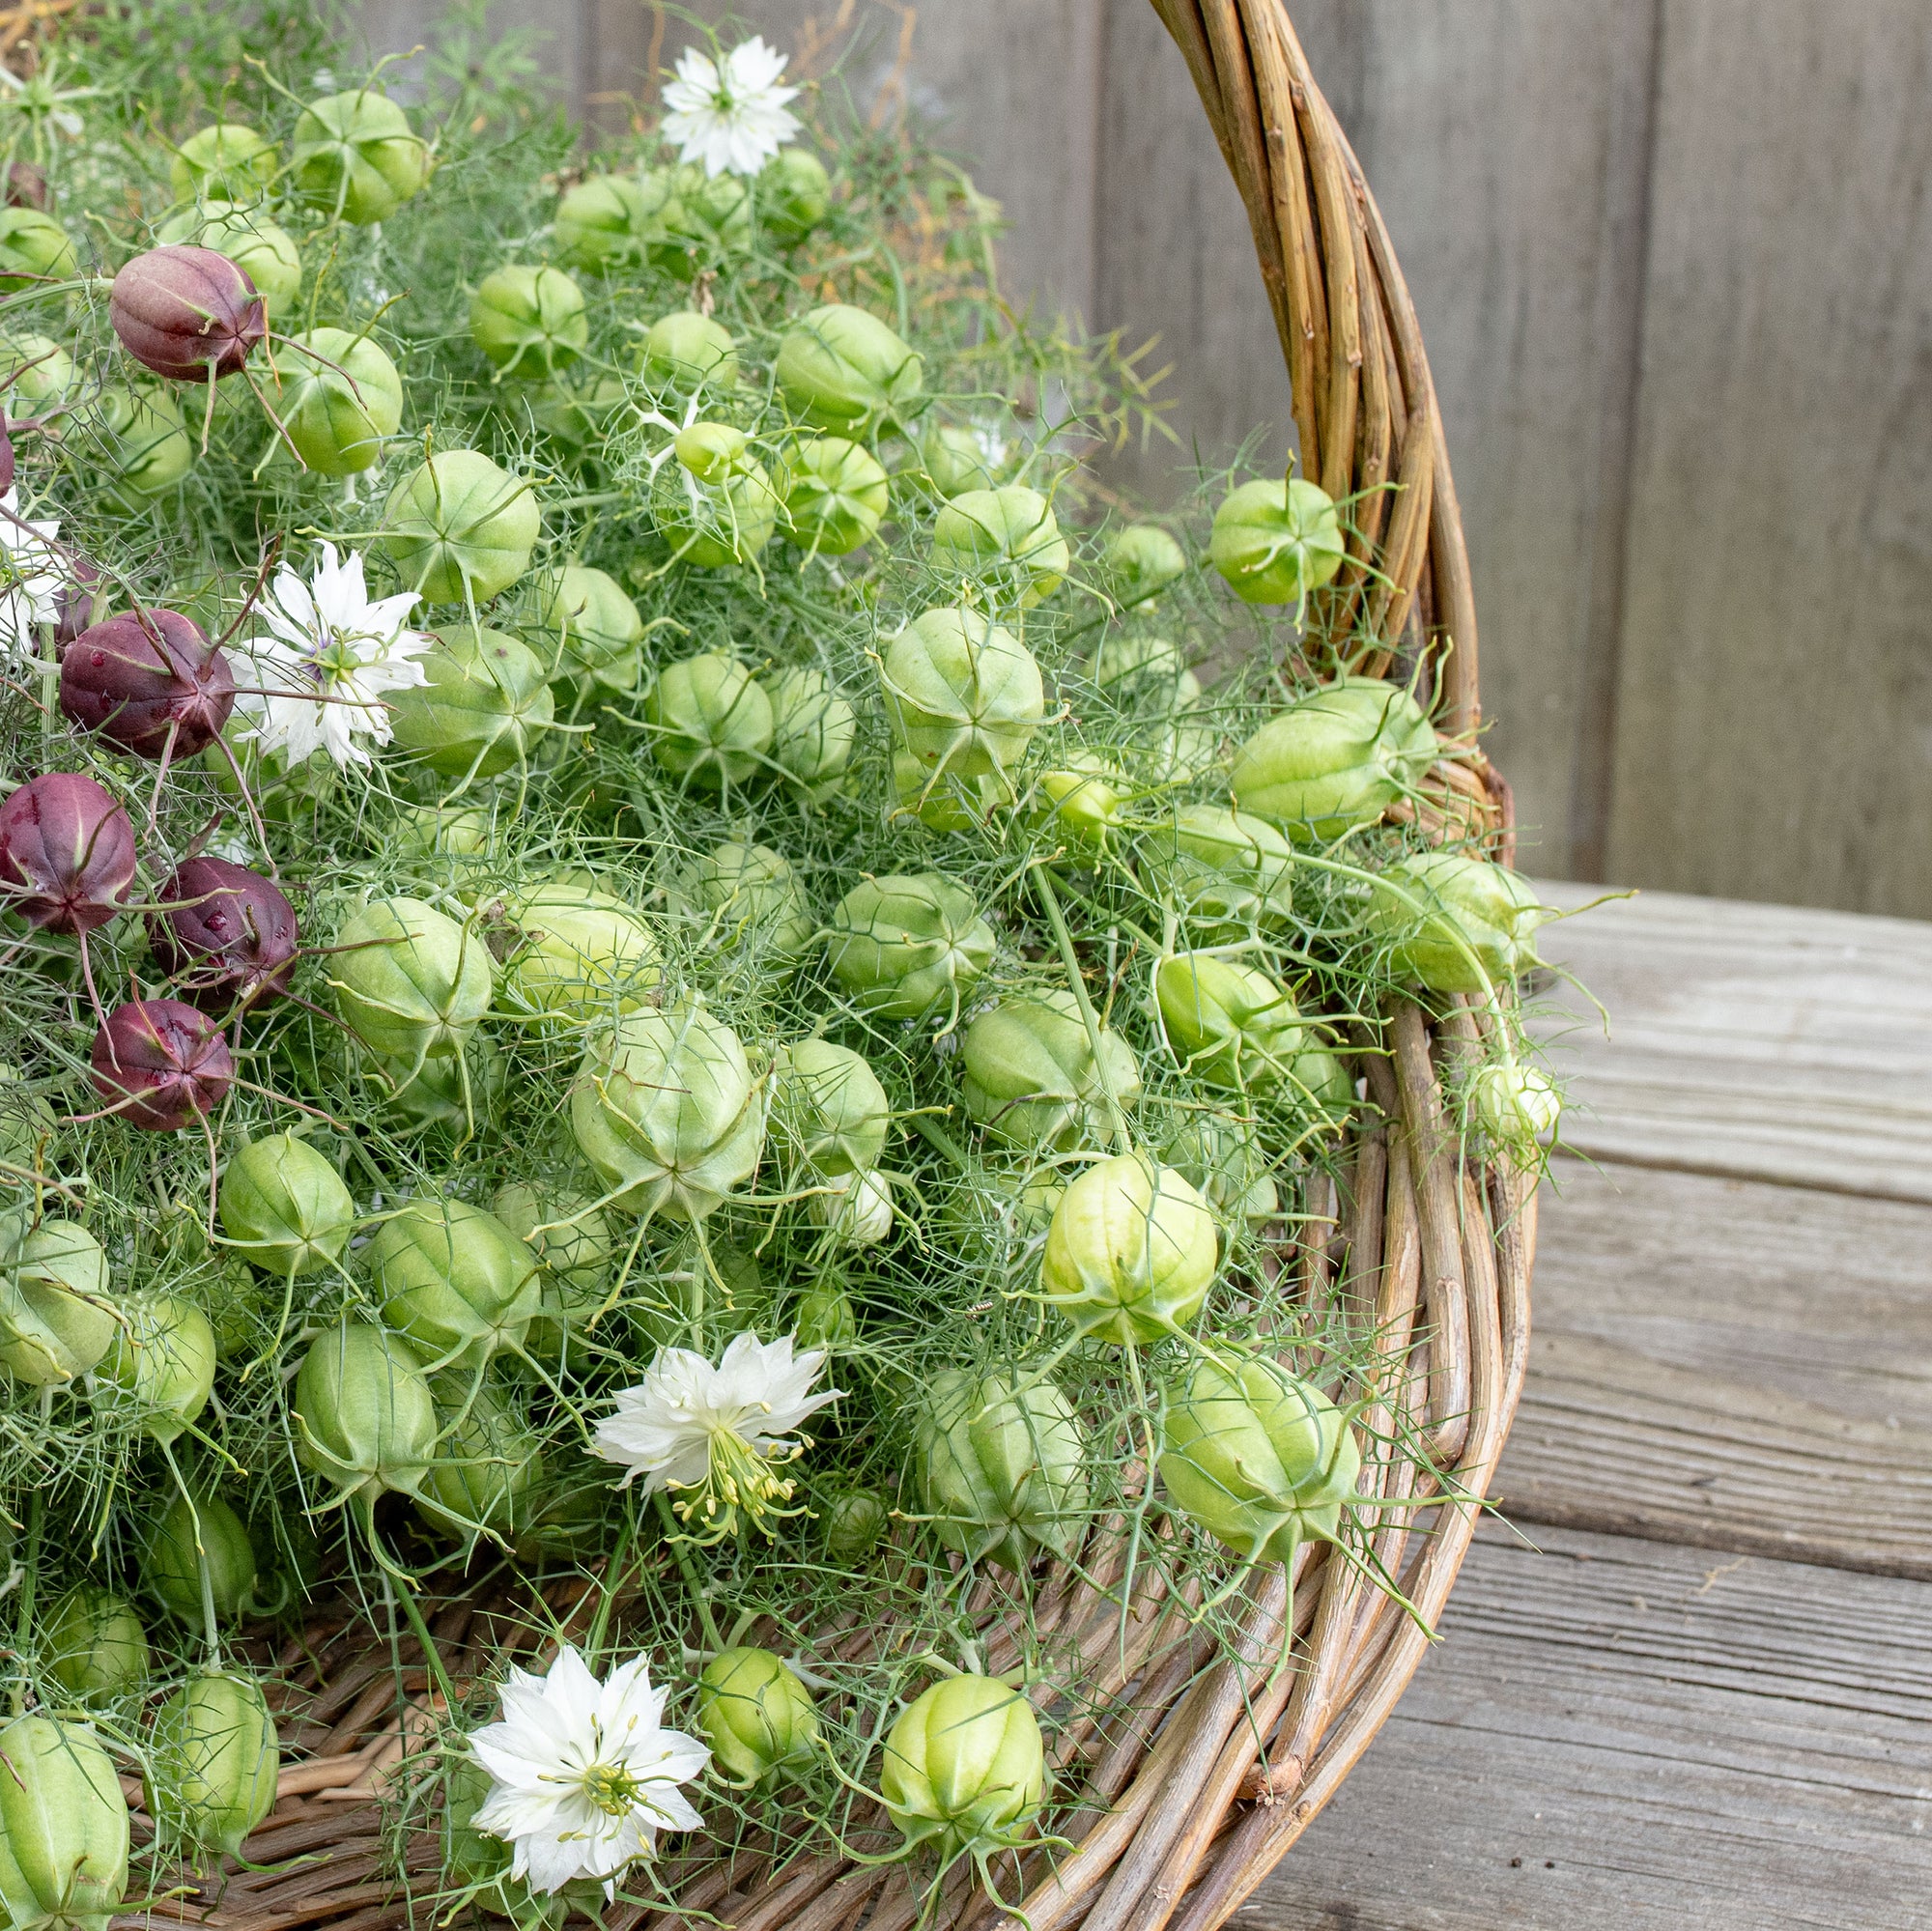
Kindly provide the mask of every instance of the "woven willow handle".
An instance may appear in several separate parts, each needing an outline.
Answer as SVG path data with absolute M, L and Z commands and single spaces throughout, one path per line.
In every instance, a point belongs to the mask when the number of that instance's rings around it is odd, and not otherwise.
M 1416 317 L 1388 235 L 1349 142 L 1314 79 L 1281 0 L 1151 0 L 1188 63 L 1208 120 L 1244 202 L 1289 371 L 1303 472 L 1338 499 L 1352 497 L 1351 563 L 1324 618 L 1332 634 L 1363 629 L 1381 645 L 1380 668 L 1407 642 L 1439 663 L 1438 729 L 1472 746 L 1479 722 L 1477 630 L 1466 551 L 1433 384 Z

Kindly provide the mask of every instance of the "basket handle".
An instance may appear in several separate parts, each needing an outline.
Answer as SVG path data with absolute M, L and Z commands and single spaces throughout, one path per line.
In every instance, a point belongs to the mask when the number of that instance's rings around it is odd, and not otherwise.
M 1400 655 L 1432 657 L 1438 670 L 1437 728 L 1473 749 L 1480 721 L 1477 629 L 1466 551 L 1435 390 L 1414 310 L 1384 224 L 1349 142 L 1315 80 L 1281 0 L 1151 0 L 1185 58 L 1226 162 L 1242 195 L 1288 368 L 1303 472 L 1338 499 L 1352 498 L 1351 561 L 1337 578 L 1321 620 L 1333 637 L 1365 632 L 1378 645 L 1364 670 L 1378 674 Z

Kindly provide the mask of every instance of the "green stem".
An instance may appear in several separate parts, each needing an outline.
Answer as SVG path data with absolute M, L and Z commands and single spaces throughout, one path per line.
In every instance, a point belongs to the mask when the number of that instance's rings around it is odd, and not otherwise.
M 1035 859 L 1032 866 L 1088 1037 L 1095 1073 L 1106 1100 L 1116 1150 L 1123 1154 L 1131 1149 L 1131 1136 L 1101 1050 L 1099 1023 L 1087 991 L 1078 957 L 1045 865 Z
M 667 1528 L 668 1544 L 681 1576 L 696 1606 L 707 1641 L 714 1654 L 724 1647 L 713 1616 L 706 1592 L 694 1572 L 687 1551 L 687 1539 L 682 1525 L 678 1523 L 666 1493 L 660 1490 L 654 1496 L 657 1509 Z

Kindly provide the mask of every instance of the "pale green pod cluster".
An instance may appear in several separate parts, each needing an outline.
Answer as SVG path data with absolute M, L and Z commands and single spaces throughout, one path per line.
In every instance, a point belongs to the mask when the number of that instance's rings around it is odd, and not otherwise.
M 959 607 L 930 610 L 899 632 L 887 646 L 880 673 L 889 709 L 905 749 L 925 772 L 950 774 L 970 781 L 986 775 L 1004 780 L 1017 768 L 1046 713 L 1040 668 L 1029 650 L 1009 631 L 981 613 Z
M 1023 1571 L 1041 1550 L 1067 1557 L 1085 1535 L 1090 1494 L 1082 1433 L 1071 1406 L 1054 1382 L 1008 1368 L 981 1375 L 955 1366 L 935 1377 L 922 1403 L 915 1434 L 915 1467 L 924 1509 L 941 1543 L 974 1560 L 991 1560 L 1006 1568 Z
M 639 352 L 640 368 L 647 379 L 682 392 L 694 392 L 708 383 L 727 390 L 737 383 L 739 374 L 735 340 L 727 329 L 711 318 L 692 311 L 674 311 L 655 321 L 644 334 Z
M 187 136 L 173 153 L 169 167 L 170 185 L 177 199 L 184 202 L 224 200 L 241 203 L 255 202 L 274 180 L 279 160 L 273 145 L 249 125 L 229 122 L 208 126 Z
M 527 645 L 505 632 L 464 624 L 438 630 L 434 646 L 418 658 L 426 681 L 394 693 L 388 701 L 393 742 L 440 776 L 468 780 L 493 777 L 528 763 L 534 745 L 554 721 L 554 703 L 545 664 Z
M 0 1760 L 8 1769 L 0 1778 L 0 1903 L 12 1931 L 107 1931 L 127 1889 L 130 1832 L 129 1813 L 113 1763 L 89 1725 L 39 1716 L 16 1717 L 0 1731 Z
M 1143 1082 L 1131 1046 L 1111 1029 L 1097 1028 L 1098 1057 L 1074 994 L 1063 988 L 1051 988 L 1021 998 L 1009 998 L 973 1019 L 962 1039 L 963 1097 L 967 1111 L 992 1141 L 1038 1151 L 1070 1150 L 1105 1145 L 1115 1126 L 1138 1101 Z
M 650 494 L 650 511 L 653 523 L 677 560 L 701 569 L 723 569 L 752 561 L 770 541 L 778 528 L 783 503 L 763 464 L 751 454 L 743 433 L 724 424 L 696 423 L 678 433 L 676 465 L 665 464 Z
M 1277 1214 L 1280 1199 L 1271 1161 L 1249 1124 L 1232 1116 L 1189 1112 L 1163 1148 L 1163 1160 L 1194 1187 L 1224 1225 L 1264 1222 Z
M 107 499 L 133 515 L 180 484 L 195 462 L 196 445 L 173 398 L 156 386 L 143 384 L 139 386 L 109 386 L 80 412 L 92 433 L 107 474 Z
M 832 1176 L 810 1194 L 808 1203 L 809 1212 L 839 1244 L 858 1247 L 874 1246 L 888 1237 L 894 1224 L 893 1191 L 888 1177 L 875 1171 Z
M 1100 1160 L 1071 1180 L 1054 1209 L 1041 1261 L 1040 1292 L 1086 1335 L 1120 1345 L 1150 1345 L 1169 1336 L 1199 1315 L 1219 1263 L 1219 1228 L 1212 1212 L 1196 1188 L 1176 1170 L 1161 1166 L 1142 1151 Z
M 735 1033 L 697 1004 L 628 1015 L 592 1042 L 570 1094 L 570 1120 L 577 1145 L 611 1191 L 612 1206 L 646 1218 L 663 1211 L 675 1219 L 701 1220 L 755 1172 L 765 1136 L 765 1093 Z
M 63 1385 L 95 1369 L 119 1333 L 116 1309 L 109 1297 L 107 1261 L 98 1239 L 81 1224 L 55 1216 L 37 1221 L 23 1210 L 0 1216 L 0 1369 L 34 1386 Z
M 770 755 L 782 774 L 814 797 L 836 785 L 849 764 L 856 738 L 856 718 L 850 701 L 830 686 L 822 671 L 809 666 L 783 669 L 765 682 L 774 721 Z
M 974 579 L 1004 602 L 1024 610 L 1043 600 L 1064 581 L 1071 555 L 1047 498 L 1033 489 L 1011 484 L 1002 488 L 964 491 L 952 497 L 941 510 L 933 528 L 932 560 L 936 567 Z
M 780 149 L 756 178 L 755 186 L 759 216 L 766 230 L 783 241 L 797 241 L 823 221 L 830 209 L 832 185 L 824 164 L 810 151 L 795 145 Z
M 993 463 L 981 441 L 971 430 L 956 425 L 936 424 L 925 433 L 920 443 L 920 454 L 925 476 L 936 494 L 947 500 L 970 491 L 994 489 L 997 481 Z
M 653 225 L 639 181 L 628 176 L 593 175 L 564 190 L 554 214 L 554 234 L 560 256 L 573 266 L 593 270 L 641 262 Z
M 274 1806 L 278 1787 L 279 1746 L 275 1722 L 258 1680 L 233 1672 L 203 1672 L 192 1676 L 164 1702 L 155 1718 L 144 1780 L 145 1806 L 162 1833 L 179 1833 L 206 1850 L 240 1857 L 243 1840 Z
M 1318 485 L 1296 476 L 1279 481 L 1261 479 L 1238 486 L 1224 499 L 1215 516 L 1210 535 L 1209 559 L 1238 596 L 1246 602 L 1274 605 L 1296 603 L 1334 579 L 1347 554 L 1347 543 L 1333 500 Z
M 0 381 L 5 381 L 4 407 L 8 418 L 36 415 L 69 402 L 75 394 L 81 378 L 69 351 L 51 338 L 36 332 L 10 331 L 0 338 Z
M 642 675 L 639 651 L 645 626 L 635 603 L 614 579 L 601 569 L 573 563 L 562 566 L 543 586 L 539 620 L 555 638 L 556 667 L 568 674 L 590 677 L 606 688 L 622 693 L 633 691 Z
M 707 1662 L 697 1681 L 696 1724 L 722 1773 L 739 1788 L 751 1788 L 784 1774 L 801 1770 L 812 1761 L 820 1734 L 815 1708 L 806 1685 L 782 1660 L 768 1650 L 741 1647 L 723 1650 Z
M 76 274 L 79 261 L 68 232 L 52 215 L 30 206 L 0 206 L 0 295 L 14 295 Z
M 1108 585 L 1122 606 L 1145 606 L 1185 575 L 1188 567 L 1186 554 L 1174 534 L 1157 524 L 1139 522 L 1122 525 L 1110 532 L 1102 548 L 1102 562 Z
M 1463 854 L 1437 850 L 1411 854 L 1396 861 L 1378 878 L 1368 908 L 1368 926 L 1390 946 L 1394 973 L 1433 992 L 1481 994 L 1504 990 L 1516 977 L 1538 964 L 1534 933 L 1548 916 L 1528 882 L 1511 868 Z
M 500 1350 L 520 1348 L 540 1297 L 536 1259 L 527 1244 L 487 1210 L 457 1199 L 421 1194 L 379 1228 L 365 1254 L 386 1324 L 408 1339 L 430 1364 L 480 1365 Z
M 889 1526 L 890 1509 L 885 1497 L 870 1489 L 842 1490 L 822 1500 L 819 1509 L 827 1548 L 836 1560 L 850 1564 L 863 1561 L 877 1546 Z
M 908 1846 L 932 1845 L 943 1863 L 961 1855 L 983 1857 L 1023 1842 L 1044 1802 L 1046 1781 L 1043 1742 L 1037 1719 L 1023 1692 L 997 1678 L 963 1673 L 934 1684 L 908 1706 L 886 1738 L 880 1791 Z
M 941 1216 L 945 1234 L 963 1257 L 1005 1271 L 1020 1255 L 1038 1248 L 1066 1183 L 1066 1176 L 1056 1167 L 1016 1162 L 980 1164 L 946 1195 Z
M 337 930 L 329 981 L 343 1021 L 374 1053 L 412 1070 L 426 1059 L 454 1060 L 490 1008 L 495 983 L 494 966 L 481 937 L 419 899 L 382 898 L 352 913 Z
M 1275 823 L 1298 842 L 1332 840 L 1378 819 L 1421 780 L 1439 753 L 1435 734 L 1414 697 L 1401 687 L 1376 679 L 1348 677 L 1296 701 L 1259 728 L 1236 752 L 1230 773 L 1231 787 L 1239 809 Z
M 1539 1069 L 1513 1064 L 1489 1065 L 1480 1069 L 1471 1083 L 1470 1099 L 1473 1113 L 1492 1141 L 1524 1155 L 1532 1152 L 1536 1142 L 1555 1132 L 1562 1113 L 1562 1096 L 1554 1082 Z
M 263 1135 L 240 1148 L 223 1170 L 218 1197 L 221 1229 L 228 1242 L 262 1271 L 280 1278 L 303 1278 L 325 1271 L 340 1260 L 356 1222 L 355 1202 L 334 1165 L 307 1142 L 288 1133 Z
M 863 1010 L 882 1017 L 917 1020 L 944 1011 L 950 1024 L 957 1018 L 961 1004 L 989 965 L 996 946 L 993 933 L 966 890 L 936 873 L 863 880 L 840 900 L 829 923 L 828 960 L 834 977 Z
M 889 326 L 867 311 L 845 304 L 832 304 L 812 310 L 788 327 L 781 339 L 775 368 L 780 393 L 800 419 L 833 432 L 864 431 L 888 415 L 907 411 L 923 388 L 923 359 Z
M 1318 1388 L 1266 1358 L 1223 1349 L 1221 1358 L 1202 1358 L 1167 1410 L 1157 1470 L 1175 1508 L 1243 1557 L 1256 1561 L 1290 1563 L 1301 1542 L 1336 1539 L 1344 1507 L 1353 1497 L 1361 1457 L 1348 1416 Z

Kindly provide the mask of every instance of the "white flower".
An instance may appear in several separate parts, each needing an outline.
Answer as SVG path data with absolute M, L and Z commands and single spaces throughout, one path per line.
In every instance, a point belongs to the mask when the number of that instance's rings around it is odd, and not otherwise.
M 36 626 L 59 619 L 59 595 L 68 579 L 50 543 L 58 536 L 59 520 L 32 521 L 21 517 L 16 488 L 0 497 L 0 651 L 18 659 L 31 660 L 38 656 Z
M 793 1353 L 794 1336 L 765 1344 L 748 1330 L 733 1338 L 716 1368 L 697 1352 L 678 1348 L 661 1349 L 640 1385 L 616 1395 L 616 1411 L 597 1430 L 596 1450 L 605 1460 L 627 1466 L 624 1487 L 642 1475 L 646 1491 L 688 1490 L 697 1491 L 675 1506 L 683 1518 L 698 1515 L 706 1540 L 731 1532 L 740 1510 L 756 1524 L 791 1495 L 793 1484 L 774 1473 L 775 1465 L 796 1459 L 808 1444 L 793 1432 L 842 1390 L 811 1391 L 827 1361 L 821 1349 Z
M 702 162 L 709 177 L 727 172 L 753 176 L 801 127 L 785 106 L 801 90 L 778 85 L 788 60 L 755 36 L 725 53 L 721 66 L 695 48 L 687 49 L 679 60 L 675 78 L 664 87 L 664 101 L 670 110 L 662 125 L 663 137 L 676 145 L 683 162 Z
M 407 629 L 406 619 L 418 599 L 413 591 L 372 602 L 365 587 L 362 557 L 353 553 L 343 557 L 326 541 L 310 585 L 286 564 L 279 569 L 259 609 L 271 635 L 251 639 L 245 647 L 254 661 L 256 689 L 238 699 L 250 721 L 252 738 L 264 752 L 282 753 L 293 768 L 324 748 L 338 766 L 371 761 L 357 736 L 386 745 L 392 733 L 383 693 L 423 685 L 428 680 L 416 657 L 433 643 L 429 636 Z
M 494 1785 L 473 1818 L 476 1829 L 514 1844 L 513 1875 L 549 1893 L 581 1877 L 601 1881 L 611 1897 L 616 1876 L 633 1861 L 655 1853 L 657 1832 L 693 1830 L 702 1821 L 676 1787 L 701 1775 L 710 1758 L 705 1746 L 687 1735 L 659 1726 L 666 1691 L 652 1689 L 644 1656 L 617 1668 L 604 1685 L 597 1682 L 574 1647 L 564 1646 L 544 1677 L 513 1667 L 500 1692 L 502 1719 L 477 1730 L 469 1739 L 471 1752 Z

